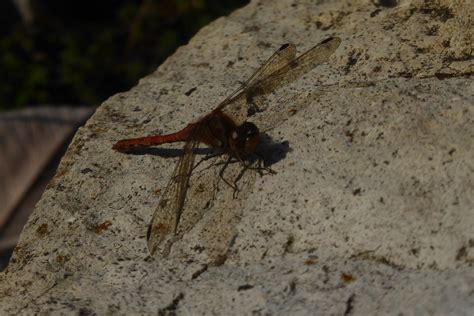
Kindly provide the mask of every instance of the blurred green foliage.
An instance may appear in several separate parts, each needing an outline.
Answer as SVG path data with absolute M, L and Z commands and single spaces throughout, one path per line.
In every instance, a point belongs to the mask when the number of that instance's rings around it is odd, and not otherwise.
M 23 23 L 14 7 L 7 8 L 4 1 L 0 7 L 0 72 L 2 80 L 0 87 L 0 110 L 19 108 L 26 105 L 42 104 L 77 104 L 96 105 L 114 93 L 129 89 L 143 76 L 154 71 L 159 64 L 179 46 L 187 42 L 200 28 L 216 18 L 246 4 L 249 0 L 144 0 L 140 1 L 108 0 L 94 1 L 30 0 L 34 19 L 32 24 Z

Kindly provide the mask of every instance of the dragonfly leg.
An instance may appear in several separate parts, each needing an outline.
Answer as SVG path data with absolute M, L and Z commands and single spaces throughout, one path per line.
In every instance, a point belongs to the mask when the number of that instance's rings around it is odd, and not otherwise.
M 237 176 L 234 180 L 234 186 L 237 187 L 237 184 L 243 176 L 245 172 L 249 169 L 252 169 L 251 164 L 246 165 L 248 164 L 243 163 L 243 167 Z M 237 196 L 238 191 L 234 191 L 233 198 L 235 199 Z
M 232 156 L 229 156 L 228 158 L 219 172 L 219 177 L 228 185 L 234 190 L 234 194 L 233 192 L 234 198 L 239 191 L 239 190 L 236 182 L 239 180 L 233 182 L 235 183 L 233 183 L 229 182 L 226 178 L 225 180 L 224 174 L 225 170 L 231 161 L 232 160 Z
M 207 155 L 199 160 L 193 167 L 193 171 L 203 162 L 208 160 L 222 155 L 224 153 L 222 152 L 216 152 Z M 207 167 L 202 170 L 206 170 L 213 166 L 211 165 Z
M 260 153 L 255 152 L 259 159 L 257 159 L 257 166 L 254 166 L 254 162 L 248 162 L 248 163 L 238 156 L 237 157 L 229 156 L 227 160 L 217 164 L 224 164 L 219 172 L 219 177 L 228 185 L 234 190 L 233 196 L 235 199 L 240 191 L 238 187 L 238 182 L 240 181 L 247 170 L 253 170 L 259 173 L 260 177 L 266 174 L 275 174 L 277 172 L 266 166 L 262 166 L 262 162 L 264 165 L 264 158 Z M 242 167 L 238 175 L 234 178 L 232 182 L 231 182 L 224 177 L 224 173 L 229 164 L 235 162 L 241 163 Z

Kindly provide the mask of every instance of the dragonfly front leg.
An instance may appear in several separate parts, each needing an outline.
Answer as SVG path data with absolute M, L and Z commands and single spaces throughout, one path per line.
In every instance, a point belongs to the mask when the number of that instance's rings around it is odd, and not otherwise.
M 193 171 L 203 162 L 220 156 L 224 154 L 224 152 L 220 151 L 218 152 L 212 153 L 207 155 L 199 160 L 199 162 L 194 165 L 193 170 Z M 214 165 L 212 164 L 206 167 L 201 170 L 200 171 L 200 172 L 208 169 Z

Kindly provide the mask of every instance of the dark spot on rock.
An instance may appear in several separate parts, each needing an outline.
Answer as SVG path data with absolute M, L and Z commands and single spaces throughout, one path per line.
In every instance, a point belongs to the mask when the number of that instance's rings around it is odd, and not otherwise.
M 355 131 L 351 131 L 347 130 L 346 132 L 345 130 L 345 136 L 349 138 L 349 142 L 351 142 L 351 144 L 354 140 L 354 137 Z
M 454 16 L 453 10 L 446 6 L 442 6 L 437 3 L 429 1 L 428 1 L 424 3 L 425 6 L 419 10 L 422 14 L 428 14 L 433 18 L 438 18 L 440 21 L 445 22 L 449 19 L 453 18 Z
M 295 241 L 293 236 L 291 234 L 289 237 L 288 235 L 287 241 L 284 247 L 285 253 L 291 253 L 292 251 L 292 247 L 294 243 L 294 241 Z
M 36 231 L 39 235 L 44 236 L 48 234 L 49 233 L 48 228 L 48 224 L 44 223 L 45 224 L 40 225 L 37 229 Z
M 108 229 L 108 227 L 112 225 L 113 224 L 109 221 L 105 221 L 105 222 L 98 224 L 94 227 L 94 229 L 95 233 L 100 234 L 104 231 Z
M 355 297 L 355 294 L 351 294 L 353 295 L 350 295 L 346 302 L 346 308 L 344 312 L 344 316 L 350 315 L 351 314 L 353 310 L 353 306 Z
M 253 286 L 249 284 L 244 284 L 246 285 L 240 285 L 237 290 L 240 291 L 252 289 L 255 286 Z
M 162 309 L 159 309 L 158 311 L 158 315 L 175 315 L 179 302 L 184 298 L 184 294 L 183 293 L 179 293 L 173 300 L 169 305 Z
M 258 25 L 247 25 L 249 26 L 245 26 L 242 33 L 257 32 L 261 29 L 260 28 Z
M 202 253 L 205 249 L 205 247 L 201 245 L 197 245 L 192 248 L 192 249 L 197 252 L 200 253 Z
M 220 254 L 215 257 L 212 263 L 213 265 L 214 266 L 219 267 L 217 266 L 221 266 L 226 262 L 228 257 L 226 253 L 222 254 Z
M 356 64 L 357 62 L 357 58 L 354 56 L 352 55 L 348 57 L 348 60 L 347 65 L 351 67 L 352 66 Z
M 296 282 L 295 280 L 291 280 L 288 285 L 287 287 L 289 295 L 290 294 L 294 294 L 296 289 Z
M 362 195 L 361 194 L 362 191 L 361 188 L 356 188 L 358 189 L 353 190 L 353 192 L 352 192 L 354 196 Z
M 91 315 L 95 315 L 95 312 L 92 310 L 91 310 L 83 307 L 78 310 L 78 315 L 81 316 Z
M 377 9 L 375 10 L 370 13 L 370 17 L 374 17 L 379 14 L 382 10 L 381 9 Z
M 426 35 L 431 36 L 436 36 L 438 34 L 439 26 L 440 25 L 433 25 L 429 27 L 428 26 L 425 32 Z
M 400 72 L 398 75 L 403 78 L 413 78 L 413 74 L 407 71 L 402 71 L 404 72 Z
M 349 53 L 346 65 L 344 68 L 344 72 L 347 74 L 352 67 L 357 63 L 360 53 L 357 53 L 354 51 L 349 52 Z
M 56 262 L 61 265 L 62 265 L 71 259 L 70 258 L 68 255 L 63 256 L 65 255 L 58 255 L 56 258 Z
M 327 265 L 323 265 L 322 268 L 323 272 L 327 274 L 327 272 L 328 274 L 330 270 L 328 266 Z
M 423 47 L 415 47 L 415 52 L 419 54 L 422 54 L 427 53 L 428 49 Z
M 197 90 L 197 87 L 194 87 L 192 88 L 186 92 L 185 93 L 186 96 L 190 96 L 193 92 Z
M 467 256 L 467 250 L 465 246 L 464 246 L 460 248 L 457 252 L 455 259 L 458 261 L 459 261 L 466 258 Z
M 80 171 L 82 174 L 85 174 L 93 172 L 94 171 L 90 168 L 85 168 Z
M 341 280 L 345 283 L 349 283 L 355 281 L 355 278 L 352 274 L 348 273 L 341 273 Z
M 208 267 L 208 265 L 206 264 L 202 266 L 202 267 L 192 274 L 191 279 L 193 280 L 200 276 L 203 273 L 207 271 Z
M 307 265 L 314 265 L 318 263 L 318 259 L 316 258 L 309 258 L 305 260 L 304 264 Z
M 415 255 L 413 256 L 417 256 L 419 253 L 419 249 L 415 248 L 414 248 L 410 250 L 410 254 Z
M 398 5 L 398 1 L 396 0 L 373 0 L 374 5 L 379 6 L 390 8 L 392 8 Z

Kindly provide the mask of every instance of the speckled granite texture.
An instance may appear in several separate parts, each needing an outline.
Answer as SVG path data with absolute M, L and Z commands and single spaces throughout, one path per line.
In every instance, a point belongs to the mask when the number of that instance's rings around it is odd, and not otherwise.
M 474 158 L 473 5 L 468 1 L 273 1 L 257 1 L 209 25 L 132 90 L 112 97 L 101 106 L 85 127 L 78 132 L 56 175 L 27 224 L 7 271 L 0 275 L 0 309 L 3 314 L 66 312 L 87 313 L 270 314 L 330 314 L 343 315 L 392 314 L 469 315 L 474 309 Z M 278 174 L 260 176 L 248 171 L 240 182 L 242 190 L 235 199 L 229 187 L 215 181 L 216 168 L 194 175 L 186 205 L 192 228 L 173 247 L 169 258 L 149 257 L 146 246 L 146 228 L 179 153 L 179 145 L 164 158 L 158 150 L 142 155 L 124 155 L 110 150 L 116 139 L 175 131 L 211 110 L 284 42 L 294 42 L 301 53 L 332 34 L 342 38 L 341 46 L 326 64 L 318 67 L 274 97 L 275 109 L 288 109 L 288 118 L 267 132 L 278 146 L 272 167 Z M 238 172 L 238 165 L 232 165 L 229 172 Z M 271 106 L 265 115 L 273 115 Z

